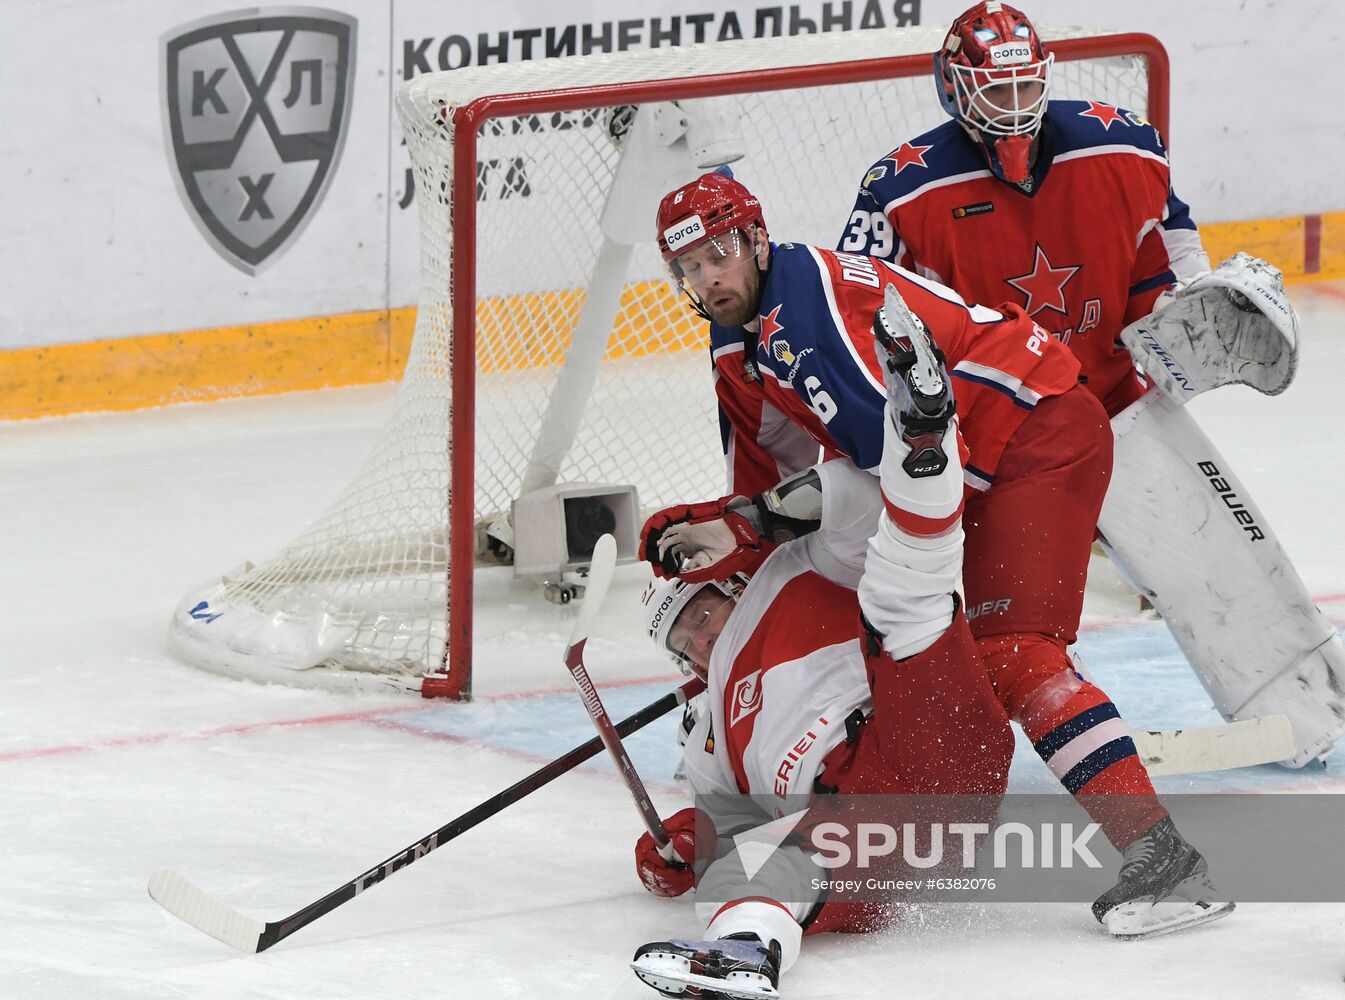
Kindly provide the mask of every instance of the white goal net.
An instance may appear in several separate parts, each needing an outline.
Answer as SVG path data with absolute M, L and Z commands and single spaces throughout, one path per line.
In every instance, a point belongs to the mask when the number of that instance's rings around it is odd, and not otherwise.
M 414 345 L 389 421 L 375 448 L 328 511 L 277 555 L 184 600 L 174 615 L 170 639 L 177 654 L 198 666 L 257 679 L 329 686 L 385 685 L 463 697 L 470 691 L 472 579 L 483 528 L 526 490 L 554 482 L 631 483 L 645 508 L 718 496 L 726 480 L 703 325 L 673 293 L 653 242 L 658 197 L 699 172 L 690 162 L 698 113 L 737 120 L 745 156 L 731 168 L 761 198 L 772 237 L 833 246 L 844 229 L 864 170 L 896 145 L 944 121 L 930 73 L 943 29 L 872 29 L 459 69 L 417 77 L 400 87 L 396 105 L 414 165 L 421 241 L 421 287 Z M 1116 103 L 1166 126 L 1166 60 L 1153 38 L 1042 29 L 1056 57 L 1052 96 Z

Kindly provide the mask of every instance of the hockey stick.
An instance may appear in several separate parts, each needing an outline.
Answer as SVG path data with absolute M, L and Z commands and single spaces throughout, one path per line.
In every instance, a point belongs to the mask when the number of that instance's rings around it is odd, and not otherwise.
M 174 916 L 240 951 L 254 953 L 263 951 L 405 867 L 603 751 L 603 742 L 596 736 L 447 823 L 439 829 L 309 905 L 278 921 L 264 922 L 241 913 L 200 889 L 176 871 L 162 870 L 152 875 L 148 887 L 150 896 Z M 694 678 L 618 723 L 614 729 L 619 736 L 628 736 L 686 702 L 704 689 L 704 681 Z
M 1164 730 L 1129 729 L 1142 762 L 1152 777 L 1217 771 L 1277 762 L 1292 758 L 1298 751 L 1289 721 L 1283 714 L 1210 726 Z M 1089 683 L 1098 684 L 1077 654 L 1070 654 L 1075 671 Z
M 603 744 L 613 759 L 650 835 L 663 856 L 671 860 L 671 843 L 660 818 L 614 727 L 588 674 L 583 661 L 583 652 L 589 632 L 605 598 L 614 571 L 617 553 L 615 540 L 611 534 L 605 534 L 599 539 L 594 548 L 583 606 L 574 626 L 565 652 L 564 661 Z
M 1293 757 L 1297 750 L 1289 720 L 1282 714 L 1205 727 L 1159 731 L 1132 731 L 1132 736 L 1142 761 L 1151 776 L 1186 774 L 1229 769 L 1281 761 Z

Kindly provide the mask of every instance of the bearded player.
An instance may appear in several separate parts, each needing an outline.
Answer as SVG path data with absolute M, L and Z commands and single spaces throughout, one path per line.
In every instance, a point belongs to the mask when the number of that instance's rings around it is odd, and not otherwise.
M 649 518 L 642 537 L 643 552 L 660 575 L 721 579 L 751 566 L 763 544 L 815 529 L 826 486 L 810 470 L 821 449 L 871 471 L 882 457 L 883 377 L 875 355 L 875 330 L 893 322 L 925 328 L 946 356 L 968 458 L 964 465 L 966 556 L 963 569 L 967 619 L 995 691 L 1010 717 L 1020 722 L 1045 763 L 1125 855 L 1122 884 L 1095 903 L 1094 914 L 1118 935 L 1134 930 L 1110 912 L 1131 898 L 1161 898 L 1203 875 L 1204 861 L 1177 831 L 1155 794 L 1124 723 L 1107 694 L 1075 673 L 1066 649 L 1076 638 L 1092 536 L 1110 472 L 1111 436 L 1101 404 L 1078 382 L 1078 361 L 1014 305 L 996 310 L 967 305 L 948 288 L 870 258 L 801 245 L 770 244 L 758 199 L 731 178 L 710 174 L 669 194 L 659 207 L 660 246 L 676 280 L 710 323 L 710 343 L 730 477 L 730 495 L 713 502 L 663 510 Z M 1168 930 L 1218 915 L 1198 905 L 1161 917 Z M 883 589 L 880 566 L 870 566 L 859 591 Z
M 1157 608 L 1220 711 L 1230 720 L 1284 713 L 1292 723 L 1298 753 L 1284 763 L 1296 767 L 1328 752 L 1345 728 L 1345 645 L 1312 601 L 1247 490 L 1181 404 L 1218 385 L 1240 381 L 1271 395 L 1288 387 L 1297 361 L 1297 319 L 1283 292 L 1280 273 L 1265 262 L 1239 253 L 1211 272 L 1189 209 L 1172 189 L 1166 148 L 1154 127 L 1132 111 L 1101 103 L 1050 99 L 1053 59 L 1025 14 L 1005 3 L 987 0 L 955 19 L 934 62 L 939 101 L 953 120 L 900 144 L 866 171 L 839 249 L 880 257 L 948 285 L 971 301 L 1013 301 L 1077 356 L 1089 391 L 1104 404 L 1117 439 L 1112 482 L 1098 522 L 1103 542 L 1124 573 Z

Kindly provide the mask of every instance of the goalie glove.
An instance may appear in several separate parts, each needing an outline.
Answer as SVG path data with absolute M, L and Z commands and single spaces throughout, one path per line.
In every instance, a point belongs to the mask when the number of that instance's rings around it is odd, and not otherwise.
M 1299 348 L 1298 317 L 1285 295 L 1281 271 L 1265 261 L 1239 252 L 1169 296 L 1167 305 L 1134 322 L 1119 335 L 1140 369 L 1179 405 L 1206 390 L 1230 383 L 1244 383 L 1269 396 L 1286 390 L 1296 372 Z

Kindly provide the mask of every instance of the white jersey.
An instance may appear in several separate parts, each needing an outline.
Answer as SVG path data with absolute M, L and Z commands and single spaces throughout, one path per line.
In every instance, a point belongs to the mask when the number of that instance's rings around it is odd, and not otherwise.
M 857 585 L 864 570 L 868 544 L 884 507 L 877 477 L 841 457 L 816 466 L 824 499 L 820 530 L 779 547 L 757 570 L 715 645 L 709 668 L 707 693 L 712 711 L 701 716 L 685 747 L 686 772 L 694 794 L 721 792 L 782 796 L 811 792 L 825 755 L 845 737 L 845 720 L 858 708 L 868 715 L 872 704 L 859 643 Z
M 714 647 L 707 676 L 711 710 L 691 733 L 685 753 L 687 775 L 694 794 L 733 792 L 776 797 L 783 810 L 785 796 L 811 793 L 826 754 L 846 737 L 845 719 L 858 708 L 867 715 L 873 707 L 858 635 L 859 602 L 854 590 L 832 582 L 816 572 L 804 546 L 793 542 L 775 551 L 754 575 Z
M 846 720 L 857 710 L 869 716 L 872 702 L 860 637 L 859 612 L 862 600 L 869 620 L 881 629 L 889 654 L 908 657 L 928 647 L 946 630 L 955 609 L 952 595 L 961 569 L 961 462 L 955 429 L 950 431 L 950 463 L 940 476 L 911 481 L 900 467 L 909 448 L 885 416 L 883 457 L 878 478 L 842 458 L 816 466 L 824 495 L 820 530 L 779 547 L 756 571 L 712 649 L 707 680 L 710 713 L 703 715 L 687 741 L 684 759 L 693 794 L 733 792 L 775 798 L 779 814 L 791 807 L 786 797 L 811 794 L 827 754 L 846 738 Z M 911 534 L 905 522 L 935 526 L 935 535 Z

